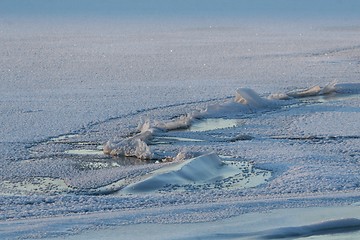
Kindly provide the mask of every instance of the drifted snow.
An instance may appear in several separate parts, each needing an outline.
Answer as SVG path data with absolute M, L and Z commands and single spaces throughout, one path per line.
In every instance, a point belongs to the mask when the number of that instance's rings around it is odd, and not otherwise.
M 212 153 L 203 155 L 180 162 L 171 165 L 160 169 L 148 174 L 150 176 L 144 176 L 144 179 L 129 185 L 120 191 L 120 193 L 144 193 L 162 191 L 168 191 L 174 188 L 183 190 L 187 188 L 200 189 L 205 187 L 208 188 L 238 189 L 253 187 L 262 184 L 271 177 L 270 172 L 257 170 L 251 164 L 247 164 L 236 162 L 223 162 L 216 154 Z

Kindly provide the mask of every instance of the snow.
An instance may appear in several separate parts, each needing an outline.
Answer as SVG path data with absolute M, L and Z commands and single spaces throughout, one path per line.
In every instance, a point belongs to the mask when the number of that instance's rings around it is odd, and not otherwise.
M 154 155 L 151 151 L 148 145 L 152 139 L 158 135 L 162 136 L 164 131 L 172 131 L 182 129 L 186 129 L 195 130 L 192 126 L 195 121 L 201 119 L 208 118 L 209 116 L 218 118 L 224 116 L 237 116 L 257 111 L 257 109 L 269 109 L 276 105 L 276 102 L 262 98 L 252 89 L 246 89 L 242 88 L 237 90 L 234 100 L 226 103 L 206 106 L 206 109 L 199 111 L 194 111 L 175 119 L 162 122 L 157 120 L 152 122 L 148 120 L 138 126 L 137 129 L 139 132 L 118 142 L 116 142 L 109 140 L 104 146 L 103 150 L 105 154 L 109 154 L 115 156 L 132 156 L 141 159 L 153 159 Z M 229 120 L 224 120 L 221 122 L 229 122 Z M 221 126 L 217 127 L 214 129 L 222 128 Z
M 345 93 L 357 94 L 357 84 L 342 84 L 338 86 L 333 82 L 322 87 L 318 85 L 312 87 L 304 90 L 295 90 L 285 93 L 270 94 L 267 98 L 263 98 L 251 88 L 238 88 L 233 100 L 207 106 L 203 110 L 191 112 L 174 119 L 161 122 L 157 120 L 147 120 L 143 123 L 139 124 L 137 128 L 138 133 L 117 142 L 109 140 L 104 146 L 103 153 L 115 156 L 127 156 L 136 157 L 140 159 L 159 159 L 159 154 L 152 152 L 148 144 L 155 143 L 150 141 L 154 139 L 171 139 L 165 132 L 186 129 L 193 131 L 207 131 L 220 129 L 228 127 L 237 127 L 236 123 L 239 119 L 247 114 L 254 114 L 263 111 L 274 111 L 275 109 L 287 107 L 295 104 L 299 104 L 299 101 L 285 101 L 293 98 L 300 99 L 305 99 L 305 101 L 311 101 L 310 97 L 328 97 L 328 95 L 337 98 Z M 310 120 L 309 124 L 316 123 L 316 131 L 321 134 L 318 126 L 318 121 Z M 327 124 L 324 133 L 330 131 L 328 127 L 336 129 L 337 121 L 333 127 Z M 300 118 L 297 122 L 297 127 L 302 127 L 299 123 Z M 356 118 L 356 113 L 351 112 L 351 115 Z M 358 127 L 355 122 L 350 126 Z M 315 135 L 311 135 L 304 138 L 311 138 Z M 223 119 L 223 117 L 232 118 L 236 119 Z M 339 130 L 344 134 L 344 129 Z M 303 138 L 297 136 L 291 138 Z M 306 128 L 310 130 L 310 127 L 305 127 L 304 132 Z M 349 90 L 345 89 L 347 85 Z M 327 113 L 321 113 L 322 116 Z M 348 130 L 355 131 L 352 128 Z M 237 140 L 242 139 L 237 137 Z M 276 100 L 283 100 L 281 102 Z M 342 118 L 347 120 L 348 118 Z
M 355 205 L 344 207 L 330 207 L 316 208 L 316 207 L 273 210 L 259 213 L 247 213 L 240 216 L 221 220 L 213 222 L 184 224 L 138 224 L 122 226 L 118 226 L 107 229 L 92 231 L 73 236 L 69 236 L 65 239 L 114 239 L 120 235 L 123 239 L 139 239 L 146 235 L 148 239 L 243 239 L 277 239 L 281 238 L 312 239 L 357 239 L 359 236 L 359 224 L 358 213 Z M 53 225 L 63 226 L 57 222 Z M 47 238 L 50 239 L 62 239 L 60 238 Z M 72 219 L 65 219 L 68 221 Z
M 311 234 L 334 223 L 347 226 L 358 221 L 360 196 L 359 137 L 360 90 L 359 73 L 359 1 L 308 1 L 292 5 L 284 1 L 239 1 L 235 3 L 212 0 L 212 4 L 202 5 L 203 1 L 179 1 L 171 6 L 165 1 L 121 1 L 122 6 L 116 1 L 103 2 L 94 0 L 85 7 L 83 1 L 31 1 L 27 3 L 3 0 L 0 4 L 0 197 L 1 204 L 0 239 L 34 239 L 84 234 L 102 234 L 114 226 L 132 239 L 150 236 L 145 230 L 150 229 L 154 237 L 174 229 L 174 238 L 224 234 L 288 232 L 289 228 Z M 149 183 L 161 179 L 153 191 L 125 192 L 124 188 L 145 182 Z M 304 218 L 299 213 L 311 212 L 323 214 L 342 207 L 351 209 L 341 214 Z M 244 224 L 246 231 L 237 231 L 238 224 Z M 192 229 L 187 236 L 182 235 L 185 229 Z M 172 186 L 163 190 L 165 182 Z M 271 225 L 272 217 L 279 219 Z M 301 210 L 290 213 L 295 207 Z M 198 226 L 205 228 L 197 233 Z M 173 165 L 185 167 L 173 169 Z M 209 226 L 217 229 L 209 232 Z
M 223 162 L 216 154 L 213 153 L 207 154 L 165 167 L 145 175 L 145 179 L 139 181 L 128 185 L 119 192 L 132 193 L 138 193 L 162 191 L 169 191 L 169 189 L 197 189 L 206 187 L 207 189 L 218 188 L 228 189 L 233 188 L 239 189 L 244 188 L 254 187 L 263 183 L 270 178 L 271 173 L 267 171 L 262 171 L 258 169 L 254 169 L 252 165 L 248 163 L 234 162 Z

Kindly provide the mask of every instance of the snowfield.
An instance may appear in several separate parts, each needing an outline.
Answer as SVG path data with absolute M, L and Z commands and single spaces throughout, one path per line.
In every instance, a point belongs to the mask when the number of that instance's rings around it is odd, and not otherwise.
M 78 5 L 65 1 L 57 6 L 45 4 L 43 0 L 36 0 L 26 5 L 20 0 L 3 0 L 0 8 L 0 239 L 142 239 L 271 239 L 286 238 L 323 239 L 358 239 L 360 227 L 360 33 L 359 2 L 351 0 L 344 2 L 317 0 L 315 5 L 292 5 L 297 12 L 280 0 L 268 5 L 260 1 L 239 1 L 226 5 L 214 0 L 209 5 L 178 3 L 173 6 L 159 0 L 140 6 L 126 1 L 100 3 L 95 0 L 85 6 L 83 0 L 75 1 Z

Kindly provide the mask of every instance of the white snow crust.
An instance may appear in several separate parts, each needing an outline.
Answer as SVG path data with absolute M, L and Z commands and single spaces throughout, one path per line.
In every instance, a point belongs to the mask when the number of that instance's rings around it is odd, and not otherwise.
M 254 237 L 269 236 L 274 233 L 311 235 L 313 239 L 332 236 L 316 234 L 331 227 L 339 238 L 358 233 L 360 190 L 360 81 L 359 77 L 360 35 L 360 2 L 356 0 L 278 1 L 205 1 L 117 1 L 83 0 L 45 1 L 1 0 L 0 8 L 0 239 L 30 239 L 80 237 L 79 233 L 101 233 L 114 226 L 124 226 L 121 231 L 136 239 L 147 237 L 146 229 L 152 229 L 154 238 L 164 231 L 179 230 L 173 238 L 216 237 L 220 234 L 242 238 L 239 234 L 254 233 Z M 344 214 L 330 214 L 325 218 L 308 218 L 299 222 L 301 214 L 313 208 L 322 213 L 342 207 L 352 208 Z M 271 211 L 279 211 L 275 218 L 290 224 L 272 224 Z M 337 231 L 354 225 L 355 232 L 341 233 Z M 295 208 L 302 208 L 289 217 L 285 212 Z M 195 229 L 186 236 L 183 229 Z M 233 222 L 226 232 L 219 231 Z M 219 227 L 216 231 L 207 232 L 213 226 Z M 195 232 L 201 224 L 205 231 Z M 343 227 L 334 230 L 333 225 Z

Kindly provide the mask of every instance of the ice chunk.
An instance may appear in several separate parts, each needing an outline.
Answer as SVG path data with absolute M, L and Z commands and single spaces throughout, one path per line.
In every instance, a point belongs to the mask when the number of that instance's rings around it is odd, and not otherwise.
M 267 99 L 262 97 L 252 89 L 248 88 L 239 88 L 236 92 L 234 99 L 232 101 L 223 103 L 224 104 L 219 104 L 209 105 L 204 111 L 199 114 L 200 117 L 206 117 L 204 118 L 213 117 L 231 117 L 248 113 L 252 113 L 259 110 L 261 111 L 265 109 L 270 109 L 278 107 L 279 105 L 278 101 Z
M 186 129 L 190 127 L 192 120 L 193 122 L 194 116 L 191 114 L 188 114 L 181 116 L 178 118 L 170 121 L 164 122 L 155 122 L 154 127 L 160 129 L 168 131 L 180 129 Z
M 294 98 L 298 98 L 314 96 L 318 95 L 321 91 L 321 87 L 317 85 L 310 88 L 302 90 L 298 90 L 292 91 L 287 93 L 287 95 Z
M 328 84 L 324 87 L 321 90 L 319 94 L 322 95 L 330 94 L 331 93 L 335 92 L 336 88 L 335 89 L 336 83 L 336 81 L 334 81 Z
M 267 107 L 273 104 L 274 103 L 269 100 L 264 98 L 262 98 L 252 89 L 246 88 L 241 88 L 237 89 L 235 97 L 234 102 L 240 103 L 244 105 L 246 105 L 252 108 L 262 108 Z
M 295 90 L 285 93 L 276 93 L 269 95 L 268 99 L 279 100 L 287 100 L 293 98 L 302 98 L 325 95 L 333 93 L 355 93 L 353 92 L 358 93 L 360 92 L 360 85 L 358 84 L 337 84 L 335 80 L 322 87 L 318 85 L 305 89 Z
M 136 157 L 140 159 L 151 159 L 153 155 L 149 147 L 146 142 L 145 142 L 139 138 L 134 138 L 129 139 L 126 139 L 117 143 L 116 143 L 109 141 L 104 145 L 104 150 L 102 151 L 106 154 L 109 154 L 115 156 L 121 156 Z
M 268 97 L 268 99 L 273 100 L 289 100 L 290 98 L 290 96 L 285 93 L 272 93 L 274 94 L 270 94 Z
M 283 94 L 293 98 L 302 98 L 306 97 L 319 96 L 328 94 L 332 93 L 336 91 L 336 85 L 337 87 L 336 81 L 335 81 L 328 83 L 325 87 L 321 87 L 318 85 L 314 86 L 310 88 L 299 90 L 292 91 L 288 92 L 285 94 Z
M 115 156 L 123 156 L 136 157 L 140 159 L 151 159 L 153 155 L 147 143 L 153 136 L 155 129 L 149 128 L 142 126 L 142 131 L 134 136 L 124 139 L 118 142 L 108 141 L 104 146 L 103 151 L 105 154 L 109 154 Z

